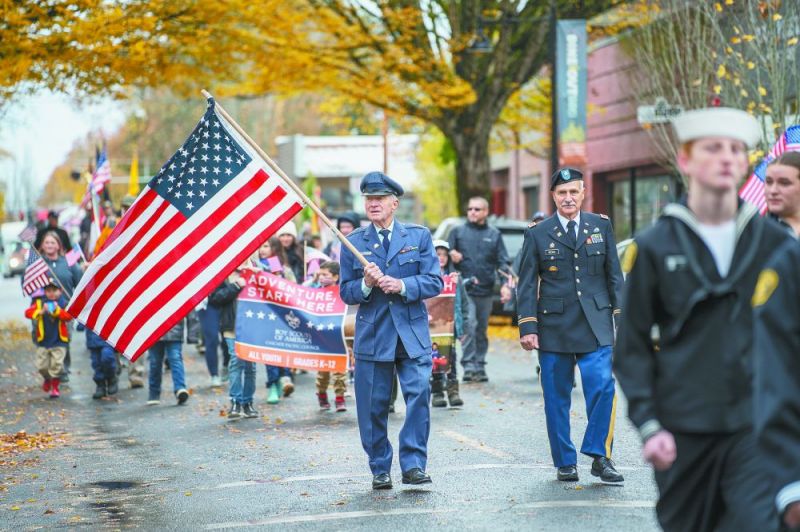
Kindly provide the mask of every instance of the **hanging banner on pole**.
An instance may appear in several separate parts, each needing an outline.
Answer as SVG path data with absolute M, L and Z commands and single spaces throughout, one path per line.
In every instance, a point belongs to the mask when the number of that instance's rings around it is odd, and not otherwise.
M 313 288 L 300 285 L 266 272 L 249 272 L 245 277 L 247 284 L 240 293 L 237 303 L 235 351 L 239 358 L 258 363 L 316 371 L 345 372 L 348 367 L 348 357 L 343 335 L 343 328 L 346 306 L 339 296 L 339 287 Z
M 557 130 L 559 165 L 583 167 L 587 164 L 586 146 L 587 116 L 586 110 L 587 90 L 587 40 L 586 21 L 582 19 L 558 20 L 556 30 L 556 66 L 557 104 Z

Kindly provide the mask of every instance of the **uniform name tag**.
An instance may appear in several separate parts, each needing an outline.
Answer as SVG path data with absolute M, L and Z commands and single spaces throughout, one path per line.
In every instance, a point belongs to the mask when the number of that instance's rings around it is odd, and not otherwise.
M 370 251 L 361 251 L 362 255 L 371 255 L 374 254 Z
M 665 266 L 668 272 L 673 272 L 683 270 L 687 267 L 687 257 L 684 255 L 669 255 L 665 257 Z
M 555 255 L 559 255 L 560 253 L 560 249 L 546 249 L 545 251 L 545 255 L 548 256 Z

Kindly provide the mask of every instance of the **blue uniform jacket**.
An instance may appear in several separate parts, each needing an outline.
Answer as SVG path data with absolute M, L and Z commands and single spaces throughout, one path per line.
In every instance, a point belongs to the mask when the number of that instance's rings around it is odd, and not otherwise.
M 620 314 L 623 281 L 611 224 L 607 217 L 582 211 L 577 246 L 573 246 L 558 218 L 554 215 L 526 230 L 519 275 L 518 298 L 518 323 L 521 335 L 539 334 L 540 351 L 571 353 L 591 352 L 602 346 L 614 345 L 614 326 L 612 314 Z
M 341 258 L 341 283 L 340 292 L 342 300 L 349 305 L 360 305 L 356 319 L 354 347 L 355 358 L 376 361 L 395 361 L 396 337 L 401 339 L 409 357 L 416 358 L 432 354 L 427 310 L 423 300 L 438 295 L 443 287 L 439 264 L 433 248 L 430 231 L 424 227 L 395 221 L 388 254 L 384 251 L 374 225 L 359 229 L 348 235 L 348 239 L 370 262 L 374 262 L 386 274 L 402 280 L 406 288 L 406 295 L 386 294 L 376 286 L 365 299 L 362 290 L 363 268 L 361 264 L 347 248 L 343 246 Z

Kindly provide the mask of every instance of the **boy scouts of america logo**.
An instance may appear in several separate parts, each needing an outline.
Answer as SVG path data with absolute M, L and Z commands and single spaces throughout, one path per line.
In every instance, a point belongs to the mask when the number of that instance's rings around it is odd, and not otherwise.
M 286 321 L 289 326 L 294 329 L 296 329 L 300 326 L 301 322 L 300 318 L 293 313 L 293 311 L 290 311 L 286 316 Z
M 563 180 L 568 181 L 570 178 L 570 171 L 567 169 L 562 169 L 560 172 L 561 176 Z

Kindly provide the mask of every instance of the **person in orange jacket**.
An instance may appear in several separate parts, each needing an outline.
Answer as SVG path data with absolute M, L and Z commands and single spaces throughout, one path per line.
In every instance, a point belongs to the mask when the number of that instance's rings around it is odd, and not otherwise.
M 44 380 L 42 390 L 49 393 L 51 398 L 60 397 L 60 381 L 59 376 L 63 369 L 63 364 L 70 338 L 67 323 L 73 318 L 64 310 L 67 305 L 67 300 L 62 294 L 61 289 L 53 278 L 48 278 L 48 283 L 44 288 L 44 296 L 34 298 L 32 305 L 25 311 L 25 316 L 33 321 L 33 339 L 36 346 L 36 365 Z

